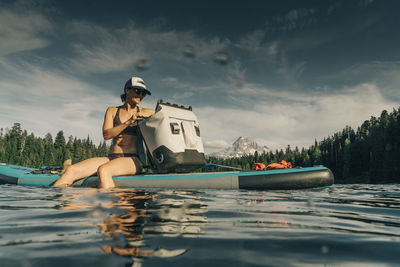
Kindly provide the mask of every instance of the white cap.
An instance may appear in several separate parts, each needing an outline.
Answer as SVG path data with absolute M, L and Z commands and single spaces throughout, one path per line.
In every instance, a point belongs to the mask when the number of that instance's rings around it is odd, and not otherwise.
M 138 77 L 132 77 L 126 82 L 124 88 L 136 88 L 145 90 L 148 95 L 151 95 L 151 92 L 147 90 L 146 86 L 142 78 Z

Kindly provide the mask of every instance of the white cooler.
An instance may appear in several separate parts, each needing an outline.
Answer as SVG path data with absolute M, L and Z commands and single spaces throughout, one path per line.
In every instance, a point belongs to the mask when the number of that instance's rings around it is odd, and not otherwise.
M 189 172 L 204 166 L 206 162 L 204 154 L 204 149 L 200 134 L 199 124 L 196 116 L 192 111 L 191 107 L 187 108 L 175 104 L 165 103 L 159 100 L 156 109 L 156 113 L 149 118 L 138 123 L 141 134 L 150 153 L 153 162 L 159 173 L 179 172 Z

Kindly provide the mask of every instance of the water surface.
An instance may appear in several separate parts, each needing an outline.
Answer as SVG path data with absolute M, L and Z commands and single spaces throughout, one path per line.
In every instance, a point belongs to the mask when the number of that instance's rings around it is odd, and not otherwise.
M 400 185 L 336 185 L 326 189 L 277 191 L 219 190 L 115 190 L 107 191 L 89 188 L 79 188 L 59 189 L 0 185 L 0 266 L 207 266 L 339 266 L 398 266 L 400 257 Z

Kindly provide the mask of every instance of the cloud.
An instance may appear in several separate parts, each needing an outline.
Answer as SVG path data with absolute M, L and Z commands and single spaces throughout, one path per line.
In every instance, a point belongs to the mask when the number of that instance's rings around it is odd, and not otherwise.
M 237 42 L 236 46 L 244 50 L 247 50 L 253 53 L 257 53 L 263 46 L 263 43 L 266 37 L 266 35 L 265 31 L 261 30 L 256 30 L 248 34 L 243 37 Z
M 211 153 L 215 151 L 219 151 L 228 147 L 229 146 L 227 142 L 224 140 L 211 140 L 209 141 L 205 141 L 204 143 L 204 147 L 207 152 L 207 153 Z
M 280 51 L 281 47 L 279 39 L 273 39 L 271 40 L 266 31 L 258 29 L 245 35 L 235 42 L 233 45 L 241 50 L 249 53 L 252 59 L 258 60 L 271 61 L 275 60 Z
M 274 97 L 269 101 L 260 101 L 260 98 L 255 98 L 252 106 L 249 102 L 248 109 L 222 108 L 208 106 L 196 109 L 201 126 L 203 138 L 206 144 L 216 140 L 234 141 L 239 136 L 245 136 L 273 149 L 285 148 L 288 144 L 292 146 L 307 147 L 312 144 L 315 138 L 321 140 L 325 137 L 343 129 L 346 124 L 355 128 L 360 125 L 372 115 L 378 116 L 383 109 L 390 110 L 394 107 L 398 107 L 399 103 L 384 98 L 376 84 L 361 84 L 336 93 L 313 95 L 299 93 L 290 97 L 284 92 L 279 99 Z M 271 91 L 266 89 L 267 94 Z M 263 92 L 260 87 L 259 92 Z
M 266 31 L 271 34 L 280 33 L 286 33 L 295 31 L 303 29 L 317 23 L 316 15 L 316 10 L 313 8 L 301 8 L 297 9 L 293 9 L 288 11 L 285 15 L 281 15 L 273 16 L 265 22 L 266 27 Z
M 285 17 L 285 20 L 288 21 L 297 21 L 313 15 L 315 13 L 315 9 L 311 8 L 301 8 L 299 9 L 293 9 L 288 12 Z
M 81 21 L 74 21 L 67 27 L 71 35 L 74 36 L 71 46 L 75 56 L 70 61 L 72 68 L 81 71 L 92 73 L 97 73 L 119 71 L 131 68 L 137 60 L 146 59 L 151 65 L 155 65 L 167 60 L 172 61 L 181 60 L 191 62 L 191 59 L 185 58 L 184 55 L 185 45 L 191 44 L 195 50 L 196 60 L 200 61 L 205 58 L 212 58 L 212 55 L 222 50 L 229 44 L 229 40 L 222 40 L 218 38 L 202 39 L 190 32 L 174 31 L 164 31 L 159 27 L 142 28 L 135 25 L 134 22 L 128 22 L 126 28 L 107 28 L 87 22 Z
M 0 45 L 3 55 L 44 47 L 50 44 L 48 40 L 39 36 L 57 29 L 69 36 L 70 43 L 66 43 L 63 48 L 70 48 L 74 54 L 65 56 L 65 60 L 68 64 L 70 73 L 60 70 L 60 66 L 44 64 L 40 67 L 22 54 L 17 62 L 11 59 L 4 59 L 0 61 L 0 97 L 2 104 L 0 108 L 1 127 L 9 127 L 15 122 L 20 122 L 24 128 L 39 135 L 43 135 L 48 132 L 54 134 L 60 130 L 64 130 L 65 134 L 83 138 L 89 135 L 96 142 L 102 141 L 101 128 L 104 113 L 107 106 L 120 104 L 119 95 L 112 95 L 103 88 L 97 88 L 91 81 L 80 80 L 76 74 L 89 73 L 111 73 L 117 71 L 125 71 L 135 64 L 137 58 L 148 58 L 153 61 L 166 62 L 187 60 L 182 53 L 185 44 L 193 44 L 196 49 L 196 61 L 201 62 L 207 60 L 212 64 L 213 55 L 226 47 L 229 41 L 216 38 L 203 39 L 190 32 L 164 31 L 156 27 L 152 28 L 140 28 L 129 22 L 127 27 L 119 29 L 102 27 L 88 22 L 76 21 L 68 23 L 64 26 L 50 23 L 42 14 L 33 12 L 24 13 L 25 19 L 10 9 L 0 11 L 0 33 L 4 33 L 8 40 L 2 40 Z M 172 97 L 177 99 L 193 97 L 193 92 L 188 91 L 181 94 L 178 90 Z M 144 106 L 148 103 L 155 104 L 153 100 L 146 100 Z
M 176 100 L 188 98 L 192 97 L 195 94 L 192 92 L 184 92 L 182 93 L 181 92 L 173 94 L 172 98 Z
M 133 68 L 134 63 L 139 59 L 146 58 L 145 48 L 145 43 L 140 37 L 140 33 L 135 28 L 114 30 L 89 23 L 76 21 L 69 23 L 68 27 L 70 34 L 75 37 L 70 45 L 75 55 L 69 61 L 72 68 L 79 72 L 94 73 L 106 73 Z
M 61 40 L 67 40 L 56 55 L 60 62 L 66 62 L 67 69 L 50 61 L 38 67 L 21 53 L 18 64 L 0 59 L 0 118 L 4 128 L 17 121 L 30 131 L 40 135 L 50 132 L 54 134 L 59 130 L 72 135 L 84 138 L 88 135 L 97 142 L 102 140 L 101 127 L 106 106 L 121 104 L 118 94 L 107 93 L 107 88 L 97 88 L 93 80 L 116 79 L 120 72 L 132 71 L 138 59 L 146 59 L 149 63 L 149 80 L 154 84 L 152 92 L 159 97 L 164 96 L 191 104 L 200 121 L 206 150 L 222 149 L 239 136 L 246 136 L 272 148 L 282 148 L 288 145 L 309 146 L 316 138 L 320 139 L 342 129 L 346 124 L 356 127 L 371 115 L 378 115 L 382 109 L 390 109 L 399 105 L 400 68 L 398 62 L 371 62 L 367 64 L 356 64 L 342 72 L 331 76 L 319 77 L 321 81 L 318 88 L 307 88 L 299 81 L 309 64 L 303 57 L 291 57 L 300 50 L 308 55 L 311 49 L 334 40 L 343 35 L 338 26 L 333 29 L 321 28 L 314 31 L 298 31 L 316 23 L 317 9 L 294 9 L 268 20 L 267 27 L 253 30 L 235 40 L 230 40 L 217 37 L 206 38 L 189 31 L 165 30 L 165 26 L 140 27 L 130 20 L 123 28 L 101 26 L 88 21 L 77 20 L 68 22 L 64 25 L 53 23 L 43 14 L 33 11 L 18 13 L 12 10 L 0 9 L 0 55 L 5 55 L 45 47 L 51 44 L 48 34 L 58 31 L 63 33 Z M 224 67 L 211 61 L 216 53 L 228 50 L 231 60 Z M 345 77 L 351 77 L 352 82 L 339 87 L 331 85 L 336 81 L 343 81 Z M 187 57 L 183 54 L 188 44 L 193 50 L 194 56 Z M 153 98 L 146 99 L 143 106 L 155 106 Z M 276 33 L 285 35 L 273 36 L 271 29 Z
M 207 99 L 207 97 L 212 97 L 212 100 L 219 100 L 224 101 L 225 96 L 229 95 L 236 90 L 236 87 L 241 88 L 245 83 L 245 71 L 241 66 L 240 62 L 236 60 L 227 66 L 221 67 L 215 67 L 216 64 L 211 64 L 207 66 L 192 66 L 191 73 L 186 73 L 184 74 L 178 73 L 176 77 L 168 76 L 160 78 L 160 82 L 164 88 L 163 92 L 170 101 L 188 101 L 194 104 L 201 103 L 201 99 Z
M 33 66 L 28 66 L 23 70 L 19 69 L 18 76 L 18 82 L 13 79 L 8 79 L 4 78 L 0 80 L 0 98 L 3 102 L 0 106 L 0 120 L 2 123 L 2 127 L 9 127 L 15 122 L 20 122 L 25 129 L 41 136 L 49 132 L 54 134 L 60 130 L 63 130 L 66 136 L 71 135 L 85 138 L 88 134 L 96 143 L 102 140 L 102 132 L 101 128 L 103 119 L 99 114 L 104 114 L 107 106 L 120 103 L 118 96 L 112 95 L 96 87 L 60 72 L 43 69 Z
M 267 52 L 268 50 L 267 54 L 271 56 L 274 56 L 278 54 L 279 48 L 279 41 L 274 41 L 270 42 L 267 46 Z
M 44 36 L 50 33 L 53 31 L 53 26 L 49 20 L 41 14 L 34 11 L 20 11 L 8 9 L 0 9 L 0 56 L 7 55 L 13 53 L 41 48 L 48 46 L 50 43 L 49 39 Z
M 378 86 L 383 96 L 386 98 L 400 101 L 400 61 L 374 61 L 360 64 L 355 64 L 339 72 L 333 73 L 318 78 L 321 80 L 330 84 L 339 82 L 342 84 L 350 85 L 360 83 L 373 83 Z

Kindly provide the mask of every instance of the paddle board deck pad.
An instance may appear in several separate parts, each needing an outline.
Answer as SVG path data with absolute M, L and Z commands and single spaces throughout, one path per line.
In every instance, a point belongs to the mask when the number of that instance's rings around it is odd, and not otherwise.
M 116 187 L 121 188 L 165 188 L 188 189 L 243 189 L 266 190 L 282 190 L 324 187 L 332 185 L 334 181 L 334 177 L 331 171 L 327 167 L 311 167 L 273 170 L 259 171 L 246 171 L 187 173 L 154 174 L 127 176 L 119 176 L 113 177 Z M 32 174 L 36 169 L 6 164 L 0 165 L 0 184 L 14 184 L 30 186 L 40 186 L 45 187 L 50 186 L 59 178 L 60 174 Z M 97 175 L 76 181 L 72 186 L 83 187 L 98 187 L 98 180 Z

